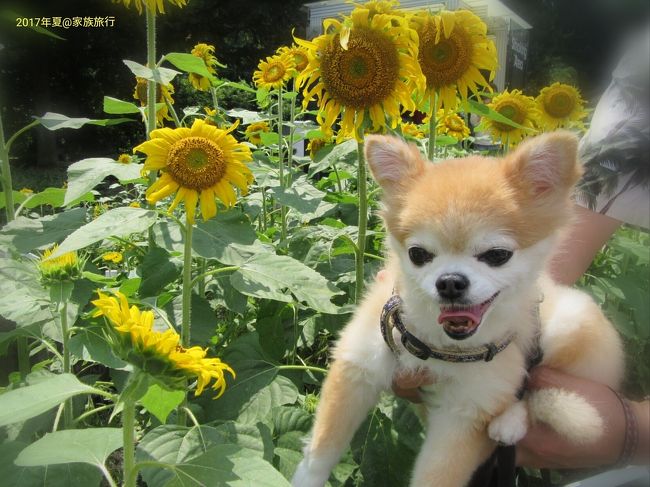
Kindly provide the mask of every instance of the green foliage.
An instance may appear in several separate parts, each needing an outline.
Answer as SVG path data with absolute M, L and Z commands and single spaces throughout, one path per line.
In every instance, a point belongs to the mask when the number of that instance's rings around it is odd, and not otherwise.
M 136 435 L 135 470 L 146 487 L 217 485 L 287 486 L 302 456 L 303 440 L 311 428 L 333 341 L 355 309 L 356 275 L 370 279 L 382 265 L 383 225 L 377 217 L 379 190 L 371 181 L 367 192 L 370 211 L 362 273 L 355 266 L 360 253 L 358 220 L 361 182 L 356 139 L 327 144 L 312 158 L 289 153 L 290 144 L 323 137 L 311 111 L 301 110 L 299 96 L 289 89 L 282 98 L 284 123 L 277 121 L 280 101 L 277 92 L 254 89 L 249 83 L 228 81 L 225 74 L 240 71 L 246 60 L 218 68 L 216 77 L 209 74 L 202 60 L 185 52 L 171 52 L 154 68 L 127 59 L 121 67 L 132 83 L 134 75 L 176 86 L 174 109 L 183 127 L 197 118 L 229 126 L 239 120 L 234 136 L 243 141 L 246 126 L 261 119 L 269 122 L 272 131 L 262 135 L 249 166 L 255 178 L 248 194 L 239 196 L 233 209 L 220 204 L 217 217 L 193 225 L 190 240 L 183 207 L 167 212 L 172 197 L 145 208 L 145 194 L 154 174 L 144 178 L 140 160 L 124 165 L 109 157 L 82 158 L 68 166 L 66 189 L 57 181 L 44 184 L 23 173 L 20 179 L 36 191 L 31 195 L 13 191 L 20 213 L 0 230 L 0 325 L 0 357 L 15 351 L 27 360 L 8 377 L 6 390 L 0 391 L 0 478 L 9 485 L 87 487 L 120 479 L 119 469 L 128 463 L 129 433 Z M 625 338 L 631 368 L 627 386 L 632 394 L 648 394 L 650 346 L 648 234 L 625 227 L 605 248 L 581 283 L 598 300 Z M 127 340 L 95 313 L 94 298 L 119 289 L 140 311 L 152 310 L 154 330 L 181 332 L 189 319 L 191 334 L 174 352 L 207 353 L 231 366 L 237 377 L 226 376 L 227 389 L 217 400 L 209 387 L 197 398 L 195 381 L 182 377 L 182 384 L 138 373 L 137 346 L 124 353 Z M 365 421 L 328 482 L 332 487 L 405 485 L 422 440 L 422 427 L 410 404 L 384 396 Z M 85 267 L 76 280 L 46 284 L 39 279 L 36 262 L 41 251 L 59 243 L 56 255 L 79 250 Z M 48 112 L 37 120 L 47 129 L 107 130 L 129 118 L 73 118 Z M 130 87 L 101 94 L 95 112 L 145 118 L 147 109 L 131 102 Z M 271 54 L 249 26 L 224 41 L 224 46 L 255 46 L 256 54 Z M 437 137 L 436 157 L 461 157 L 474 152 L 450 137 Z M 464 111 L 521 127 L 481 104 L 469 101 Z M 187 72 L 212 78 L 212 92 L 196 92 L 187 79 Z M 199 1 L 196 12 L 228 12 L 232 4 L 206 5 Z M 147 363 L 168 371 L 159 356 L 146 356 Z M 135 142 L 114 145 L 130 152 Z M 108 252 L 120 254 L 121 260 L 104 259 Z M 144 139 L 144 133 L 133 130 L 129 137 Z M 219 23 L 229 33 L 235 24 Z M 129 419 L 135 401 L 137 414 Z
M 603 308 L 605 312 L 615 324 L 625 341 L 628 373 L 626 387 L 629 393 L 637 397 L 647 396 L 650 392 L 650 370 L 647 365 L 650 361 L 650 303 L 648 299 L 650 292 L 650 238 L 647 233 L 634 228 L 623 227 L 614 236 L 595 260 L 579 284 L 587 290 Z

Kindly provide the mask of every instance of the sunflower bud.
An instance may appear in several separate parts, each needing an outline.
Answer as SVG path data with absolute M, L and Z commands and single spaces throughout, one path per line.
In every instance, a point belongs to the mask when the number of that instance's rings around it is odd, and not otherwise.
M 38 265 L 41 276 L 41 281 L 46 285 L 58 282 L 75 280 L 80 277 L 83 264 L 78 257 L 77 252 L 69 252 L 53 258 L 50 256 L 58 250 L 58 245 L 55 245 L 44 252 Z

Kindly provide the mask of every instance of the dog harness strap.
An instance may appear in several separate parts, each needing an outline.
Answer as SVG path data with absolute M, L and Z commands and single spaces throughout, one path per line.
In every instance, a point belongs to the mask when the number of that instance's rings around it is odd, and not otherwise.
M 472 349 L 439 349 L 431 348 L 407 330 L 402 320 L 400 309 L 402 301 L 398 294 L 393 294 L 383 307 L 380 319 L 380 327 L 383 338 L 387 345 L 395 355 L 399 355 L 399 350 L 394 340 L 393 329 L 397 329 L 401 336 L 400 341 L 407 351 L 421 360 L 432 358 L 449 362 L 464 363 L 483 361 L 490 362 L 495 355 L 504 350 L 514 338 L 514 334 L 509 335 L 497 342 L 491 343 Z

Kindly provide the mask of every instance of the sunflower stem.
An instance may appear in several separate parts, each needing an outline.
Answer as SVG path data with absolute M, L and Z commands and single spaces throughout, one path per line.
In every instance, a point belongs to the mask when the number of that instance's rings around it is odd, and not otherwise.
M 165 99 L 165 103 L 168 109 L 171 114 L 175 124 L 177 128 L 182 127 L 181 122 L 173 106 L 169 101 L 169 100 Z
M 192 279 L 192 247 L 193 225 L 188 222 L 185 226 L 184 259 L 182 289 L 182 309 L 181 332 L 181 345 L 185 348 L 189 348 L 191 337 L 191 294 L 195 283 Z M 187 417 L 184 409 L 187 405 L 187 393 L 178 408 L 178 425 L 186 426 Z
M 185 228 L 184 255 L 183 281 L 182 284 L 182 311 L 181 334 L 181 343 L 183 347 L 189 347 L 191 335 L 191 325 L 190 321 L 191 311 L 191 294 L 193 285 L 192 276 L 192 247 L 193 225 L 188 222 Z
M 288 186 L 291 186 L 293 173 L 293 154 L 294 134 L 295 126 L 294 128 L 296 92 L 295 91 L 295 77 L 292 80 L 292 94 L 295 95 L 291 97 L 290 108 L 290 130 L 289 134 L 288 155 L 287 153 L 288 161 L 287 167 L 288 171 Z
M 218 111 L 219 108 L 218 105 L 217 89 L 216 88 L 211 86 L 210 89 L 213 105 L 213 109 Z
M 31 369 L 29 347 L 28 339 L 24 336 L 17 337 L 17 344 L 18 366 L 20 376 L 23 381 L 29 373 Z
M 147 47 L 147 66 L 153 70 L 156 65 L 156 13 L 151 9 L 145 7 L 146 15 Z M 147 89 L 147 130 L 146 139 L 150 140 L 150 133 L 156 128 L 156 82 L 152 80 L 148 80 Z
M 71 373 L 69 342 L 69 332 L 67 318 L 67 300 L 63 295 L 63 289 L 61 289 L 61 297 L 62 301 L 60 304 L 60 315 L 62 338 L 63 354 L 63 373 Z M 64 404 L 63 419 L 64 417 L 64 428 L 69 429 L 73 423 L 72 399 L 67 399 Z
M 8 144 L 5 143 L 3 123 L 1 113 L 0 114 L 0 152 L 1 172 L 2 176 L 1 180 L 5 203 L 5 207 L 7 222 L 10 222 L 14 220 L 14 206 L 12 180 L 10 163 L 9 162 L 9 149 Z
M 429 131 L 429 138 L 427 152 L 427 156 L 429 160 L 433 160 L 435 150 L 436 134 L 436 130 L 437 126 L 436 119 L 437 91 L 433 91 L 430 95 L 430 108 Z
M 203 258 L 199 258 L 199 275 L 192 281 L 198 283 L 198 290 L 199 296 L 204 297 L 206 288 L 206 279 L 205 281 L 207 266 L 207 260 Z
M 285 188 L 284 169 L 284 149 L 283 126 L 283 106 L 282 85 L 278 90 L 278 146 L 279 168 L 279 173 L 280 185 L 283 190 Z M 280 204 L 281 236 L 280 241 L 282 245 L 286 240 L 287 233 L 286 224 L 286 209 L 284 205 Z
M 363 152 L 364 148 L 364 144 L 363 139 L 358 142 L 358 165 L 357 188 L 359 201 L 358 210 L 358 236 L 356 252 L 355 269 L 356 280 L 355 285 L 355 302 L 360 302 L 364 287 L 364 257 L 366 242 L 367 212 L 367 181 L 365 161 Z
M 136 487 L 137 473 L 133 475 L 135 463 L 135 400 L 131 397 L 126 397 L 124 401 L 124 405 L 122 413 L 123 452 L 123 471 L 124 487 Z
M 266 197 L 266 192 L 264 187 L 261 188 L 262 200 L 262 225 L 261 230 L 262 232 L 266 232 L 267 228 L 267 218 Z
M 145 8 L 146 22 L 147 63 L 147 66 L 153 69 L 156 65 L 156 13 L 154 9 Z M 156 82 L 148 79 L 147 87 L 146 124 L 145 122 L 146 140 L 151 138 L 151 133 L 156 127 Z M 149 171 L 148 178 L 150 188 L 156 180 L 157 176 L 157 171 Z M 153 226 L 148 229 L 148 242 L 150 248 L 154 246 Z M 149 203 L 149 209 L 155 209 L 155 203 Z

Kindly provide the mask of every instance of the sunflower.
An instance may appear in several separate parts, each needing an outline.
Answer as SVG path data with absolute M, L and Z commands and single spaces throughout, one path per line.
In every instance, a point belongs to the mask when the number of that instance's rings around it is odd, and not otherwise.
M 199 43 L 194 46 L 191 52 L 192 55 L 203 60 L 208 72 L 212 74 L 216 74 L 215 67 L 217 64 L 217 60 L 214 54 L 215 46 L 203 43 Z M 188 79 L 195 89 L 202 91 L 206 91 L 211 87 L 210 79 L 195 73 L 189 73 Z
M 493 97 L 488 107 L 520 125 L 534 131 L 538 123 L 539 113 L 536 107 L 535 101 L 532 97 L 524 95 L 520 90 L 515 89 L 510 92 L 506 90 L 500 94 Z M 516 145 L 528 135 L 529 131 L 483 117 L 481 124 L 481 129 L 487 129 L 495 138 L 500 139 L 503 144 Z
M 129 8 L 132 1 L 139 14 L 142 14 L 143 10 L 143 5 L 146 10 L 147 9 L 154 13 L 154 14 L 158 12 L 165 15 L 164 4 L 164 0 L 113 0 L 113 3 L 122 3 L 127 8 Z M 166 0 L 171 4 L 182 8 L 187 4 L 187 0 Z
M 448 135 L 460 141 L 470 136 L 470 131 L 462 117 L 461 117 L 456 113 L 449 112 L 445 113 L 442 109 L 437 112 L 437 127 L 436 132 L 440 135 Z
M 419 64 L 426 78 L 426 88 L 431 93 L 437 93 L 436 111 L 442 107 L 448 111 L 454 110 L 457 92 L 463 101 L 467 100 L 469 90 L 476 94 L 481 86 L 491 91 L 489 83 L 493 78 L 497 67 L 497 53 L 494 44 L 486 35 L 487 29 L 486 24 L 477 16 L 468 10 L 448 11 L 444 10 L 433 16 L 428 12 L 419 12 L 411 17 L 411 25 L 417 30 L 419 38 Z M 489 80 L 484 77 L 480 70 L 489 71 Z
M 258 65 L 258 70 L 254 72 L 253 79 L 257 87 L 270 90 L 281 88 L 291 77 L 295 70 L 294 57 L 289 51 L 269 57 L 264 61 L 260 61 Z
M 294 68 L 294 74 L 299 74 L 307 67 L 309 59 L 308 58 L 307 50 L 303 47 L 294 44 L 290 47 L 284 46 L 279 48 L 276 52 L 278 55 L 282 55 L 286 53 L 290 54 L 293 58 Z
M 424 133 L 419 126 L 413 123 L 408 122 L 408 123 L 401 123 L 402 134 L 414 138 L 424 138 L 425 134 Z
M 558 128 L 574 125 L 584 129 L 582 119 L 586 117 L 587 113 L 584 109 L 584 101 L 581 96 L 579 90 L 570 85 L 556 82 L 542 89 L 536 99 L 537 106 L 539 113 L 541 126 L 548 130 L 554 130 Z
M 309 151 L 310 158 L 314 161 L 319 151 L 332 142 L 332 136 L 325 135 L 322 137 L 317 137 L 310 140 L 307 146 L 307 150 Z
M 161 103 L 162 104 L 156 113 L 156 126 L 162 126 L 165 120 L 171 121 L 172 117 L 170 116 L 167 104 L 173 105 L 174 101 L 171 95 L 175 92 L 172 84 L 163 85 L 156 83 L 156 104 Z M 146 78 L 136 77 L 136 84 L 133 95 L 133 98 L 140 101 L 141 106 L 146 106 L 147 102 L 147 92 L 148 82 Z
M 132 156 L 131 156 L 128 154 L 122 153 L 124 154 L 120 154 L 117 159 L 117 162 L 124 164 L 130 164 L 132 161 Z
M 326 33 L 310 41 L 296 39 L 297 43 L 308 50 L 309 64 L 297 79 L 297 85 L 303 89 L 305 107 L 312 98 L 316 97 L 319 105 L 318 123 L 330 131 L 337 118 L 341 115 L 339 136 L 354 136 L 359 139 L 363 128 L 371 123 L 373 132 L 382 130 L 387 126 L 387 116 L 393 129 L 398 125 L 402 111 L 416 109 L 411 94 L 424 89 L 424 81 L 417 60 L 417 38 L 414 31 L 408 27 L 405 18 L 393 13 L 374 13 L 365 6 L 358 6 L 351 12 L 351 16 L 340 21 L 328 18 L 324 23 Z
M 102 255 L 102 260 L 106 262 L 111 262 L 116 264 L 122 262 L 123 258 L 123 254 L 119 252 L 111 251 L 112 252 L 107 252 Z
M 170 328 L 162 333 L 153 329 L 154 315 L 152 311 L 142 311 L 135 306 L 130 306 L 125 296 L 119 292 L 112 296 L 98 292 L 99 298 L 91 302 L 97 307 L 93 317 L 105 316 L 112 326 L 109 332 L 115 338 L 114 343 L 120 356 L 173 388 L 183 388 L 185 378 L 197 378 L 196 397 L 214 380 L 212 387 L 217 393 L 216 399 L 224 393 L 226 385 L 224 372 L 228 372 L 235 378 L 235 372 L 225 363 L 216 358 L 206 358 L 207 351 L 198 346 L 187 348 L 180 346 L 180 335 Z
M 238 143 L 230 133 L 237 127 L 238 123 L 225 130 L 213 126 L 200 119 L 195 119 L 191 128 L 182 127 L 175 129 L 168 128 L 158 129 L 151 132 L 151 139 L 133 149 L 147 154 L 144 166 L 144 170 L 162 170 L 162 175 L 146 192 L 147 202 L 154 203 L 174 193 L 175 197 L 169 209 L 171 213 L 180 202 L 184 201 L 188 224 L 194 224 L 194 217 L 197 205 L 200 201 L 199 209 L 204 220 L 214 217 L 217 213 L 216 196 L 228 207 L 232 207 L 236 201 L 236 196 L 231 184 L 236 185 L 244 195 L 253 179 L 251 171 L 243 164 L 252 159 L 250 150 L 244 143 Z
M 76 252 L 68 252 L 56 257 L 50 257 L 59 249 L 56 243 L 54 246 L 44 251 L 37 265 L 40 272 L 42 282 L 46 284 L 63 281 L 73 280 L 80 277 L 83 264 Z
M 269 124 L 265 121 L 261 121 L 252 123 L 246 128 L 245 132 L 245 136 L 247 140 L 254 144 L 258 146 L 262 143 L 262 139 L 260 133 L 266 133 L 270 132 Z

